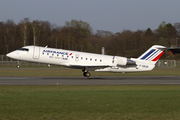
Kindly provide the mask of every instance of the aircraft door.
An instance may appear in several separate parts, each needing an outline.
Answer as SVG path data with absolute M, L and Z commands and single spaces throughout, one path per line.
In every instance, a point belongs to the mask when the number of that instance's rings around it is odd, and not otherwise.
M 40 47 L 38 47 L 34 46 L 33 58 L 35 59 L 39 59 L 40 51 Z
M 75 61 L 79 61 L 79 55 L 77 53 L 75 56 Z
M 115 56 L 113 56 L 112 63 L 114 63 Z

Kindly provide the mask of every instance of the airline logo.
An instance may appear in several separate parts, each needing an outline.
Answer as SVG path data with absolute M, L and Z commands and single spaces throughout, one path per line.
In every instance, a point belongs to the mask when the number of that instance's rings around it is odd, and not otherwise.
M 66 52 L 62 52 L 49 50 L 43 50 L 43 54 L 44 52 L 48 53 L 59 54 L 65 55 L 68 55 L 68 53 Z M 69 55 L 70 56 L 73 54 L 71 53 Z
M 60 54 L 64 55 L 68 55 L 68 53 L 66 52 L 62 52 L 49 50 L 43 50 L 43 54 L 44 52 L 49 53 Z
M 152 49 L 149 51 L 139 59 L 143 60 L 152 61 L 157 61 L 163 54 L 165 52 L 157 49 Z

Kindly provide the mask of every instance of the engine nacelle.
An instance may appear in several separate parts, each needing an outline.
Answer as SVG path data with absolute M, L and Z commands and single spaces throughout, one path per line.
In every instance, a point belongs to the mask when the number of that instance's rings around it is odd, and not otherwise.
M 132 65 L 136 65 L 136 62 L 124 57 L 120 57 L 116 56 L 114 58 L 114 63 L 118 65 L 116 66 L 121 66 Z

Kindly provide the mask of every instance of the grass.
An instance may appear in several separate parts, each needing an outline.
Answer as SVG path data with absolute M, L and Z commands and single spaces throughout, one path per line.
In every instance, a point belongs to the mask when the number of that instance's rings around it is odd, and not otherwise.
M 76 69 L 56 68 L 19 68 L 21 69 L 14 68 L 10 68 L 4 69 L 6 68 L 1 68 L 0 71 L 0 76 L 57 76 L 55 77 L 64 76 L 82 76 L 82 71 L 80 69 Z M 147 72 L 129 73 L 118 73 L 102 72 L 98 72 L 90 71 L 91 75 L 94 76 L 175 76 L 180 75 L 180 69 L 154 69 L 154 70 Z
M 121 120 L 141 120 L 139 119 L 148 120 L 180 120 L 180 93 L 180 86 L 176 85 L 171 86 L 163 85 L 159 86 L 125 85 L 119 85 L 115 86 L 0 86 L 0 119 L 5 120 L 14 119 L 12 120 L 17 120 L 21 119 L 26 120 L 44 120 L 48 119 L 57 120 Z
M 141 120 L 139 119 L 148 120 L 180 120 L 180 85 L 161 85 L 157 86 L 153 85 L 135 85 L 93 86 L 81 85 L 83 86 L 0 86 L 0 119 L 5 120 L 22 120 L 66 120 Z M 81 70 L 72 69 L 54 68 L 26 68 L 14 69 L 10 68 L 6 69 L 1 67 L 0 72 L 0 76 L 82 76 Z M 170 75 L 171 76 L 180 75 L 180 69 L 155 69 L 149 72 L 131 73 L 127 73 L 123 74 L 121 73 L 91 72 L 92 76 L 166 76 Z

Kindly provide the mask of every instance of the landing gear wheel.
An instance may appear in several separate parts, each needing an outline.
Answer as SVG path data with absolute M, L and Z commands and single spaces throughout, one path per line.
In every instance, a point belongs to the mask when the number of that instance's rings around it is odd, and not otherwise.
M 85 77 L 90 77 L 92 75 L 88 72 L 84 72 L 83 75 Z
M 17 68 L 19 69 L 20 68 L 20 64 L 18 60 L 17 62 Z

